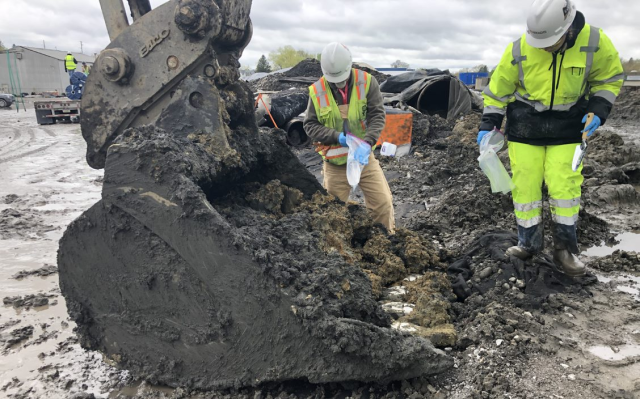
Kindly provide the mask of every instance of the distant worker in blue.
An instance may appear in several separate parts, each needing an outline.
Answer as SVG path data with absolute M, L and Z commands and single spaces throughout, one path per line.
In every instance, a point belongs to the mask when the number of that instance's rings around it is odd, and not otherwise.
M 495 127 L 499 127 L 507 116 L 506 131 L 509 142 L 509 155 L 514 182 L 513 199 L 518 229 L 519 244 L 508 249 L 506 255 L 525 259 L 543 250 L 542 189 L 543 182 L 547 184 L 552 219 L 551 230 L 554 243 L 553 259 L 557 266 L 568 276 L 581 276 L 585 274 L 585 266 L 575 255 L 579 253 L 577 238 L 577 224 L 580 208 L 582 177 L 582 165 L 574 172 L 572 166 L 575 149 L 581 143 L 583 131 L 590 136 L 607 118 L 623 84 L 623 70 L 618 53 L 611 41 L 600 28 L 588 25 L 572 0 L 535 0 L 530 9 L 527 21 L 528 32 L 509 45 L 483 93 L 485 106 L 477 142 Z
M 78 62 L 72 54 L 71 52 L 68 52 L 65 58 L 65 72 L 68 72 L 69 76 L 71 77 L 75 71 L 77 66 Z

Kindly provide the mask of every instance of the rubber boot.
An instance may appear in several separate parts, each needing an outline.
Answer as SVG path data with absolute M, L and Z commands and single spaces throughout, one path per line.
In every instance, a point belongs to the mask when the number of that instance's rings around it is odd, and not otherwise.
M 508 248 L 505 253 L 506 256 L 514 256 L 522 260 L 526 260 L 532 256 L 532 254 L 527 251 L 523 248 L 519 246 L 513 246 L 509 248 Z
M 554 261 L 564 274 L 569 276 L 574 277 L 584 276 L 586 272 L 585 266 L 575 255 L 571 253 L 566 249 L 555 249 L 553 256 Z

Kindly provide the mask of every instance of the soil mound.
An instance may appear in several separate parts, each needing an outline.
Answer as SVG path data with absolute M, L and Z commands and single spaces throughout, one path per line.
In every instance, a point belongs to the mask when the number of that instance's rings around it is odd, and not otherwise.
M 609 116 L 610 119 L 617 120 L 627 120 L 635 124 L 640 123 L 640 87 L 622 87 L 619 95 Z

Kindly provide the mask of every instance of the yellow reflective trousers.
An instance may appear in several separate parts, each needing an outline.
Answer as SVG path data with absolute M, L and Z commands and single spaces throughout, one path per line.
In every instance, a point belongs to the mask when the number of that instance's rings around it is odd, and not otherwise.
M 518 226 L 519 245 L 532 253 L 540 252 L 543 246 L 542 199 L 542 186 L 543 182 L 547 185 L 549 196 L 550 209 L 553 221 L 552 230 L 555 247 L 559 249 L 567 249 L 573 253 L 578 253 L 576 227 L 580 208 L 581 188 L 584 179 L 582 175 L 582 164 L 575 173 L 572 169 L 572 161 L 577 144 L 572 144 L 549 146 L 537 146 L 514 142 L 509 142 L 508 146 L 512 172 L 515 187 L 512 193 L 516 218 Z

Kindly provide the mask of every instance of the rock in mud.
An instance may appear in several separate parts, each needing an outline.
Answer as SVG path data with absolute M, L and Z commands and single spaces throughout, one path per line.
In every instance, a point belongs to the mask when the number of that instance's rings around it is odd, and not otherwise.
M 605 185 L 594 188 L 590 193 L 590 201 L 595 204 L 602 206 L 608 205 L 609 206 L 620 207 L 635 206 L 640 205 L 640 195 L 634 186 L 627 184 L 621 184 L 619 185 Z
M 54 227 L 49 225 L 45 225 L 42 219 L 39 215 L 26 213 L 24 210 L 18 210 L 10 208 L 0 211 L 0 239 L 23 238 L 35 238 L 43 233 L 54 229 Z
M 42 277 L 57 273 L 59 269 L 55 266 L 51 265 L 44 265 L 44 266 L 35 270 L 24 270 L 19 272 L 12 276 L 13 279 L 17 279 L 19 280 L 31 276 L 38 276 Z
M 14 330 L 8 333 L 9 334 L 4 334 L 0 336 L 0 342 L 4 344 L 4 348 L 6 349 L 14 345 L 24 341 L 28 339 L 33 335 L 34 330 L 34 326 L 26 326 Z
M 7 204 L 11 204 L 15 202 L 18 198 L 19 200 L 19 196 L 15 194 L 7 194 L 3 199 L 3 203 Z
M 449 265 L 448 270 L 454 292 L 460 301 L 464 301 L 474 294 L 484 295 L 498 287 L 505 290 L 504 294 L 513 297 L 511 301 L 519 307 L 530 308 L 539 308 L 549 295 L 560 293 L 585 293 L 583 287 L 593 284 L 597 281 L 596 277 L 588 273 L 585 277 L 572 278 L 562 273 L 554 263 L 550 255 L 541 254 L 525 261 L 512 257 L 505 256 L 506 249 L 517 244 L 517 236 L 512 233 L 501 231 L 496 231 L 479 236 L 467 249 L 461 258 Z M 499 271 L 495 274 L 487 276 L 481 272 L 489 266 L 494 267 Z M 510 282 L 516 287 L 517 291 L 512 290 Z
M 640 253 L 620 250 L 616 250 L 610 255 L 598 258 L 588 264 L 588 266 L 597 270 L 605 272 L 611 272 L 615 271 L 622 272 L 640 272 Z
M 40 293 L 38 294 L 32 294 L 24 296 L 4 297 L 2 302 L 6 305 L 11 305 L 15 308 L 26 308 L 44 306 L 49 304 L 49 298 L 54 296 Z
M 252 386 L 267 382 L 304 379 L 316 383 L 350 380 L 389 381 L 442 372 L 452 366 L 452 360 L 427 340 L 391 328 L 391 319 L 377 302 L 368 272 L 373 263 L 363 257 L 369 239 L 397 249 L 397 268 L 428 268 L 438 262 L 435 254 L 417 263 L 412 242 L 387 240 L 362 207 L 345 205 L 326 195 L 316 179 L 302 166 L 281 138 L 258 133 L 254 122 L 252 95 L 242 83 L 219 88 L 203 81 L 186 79 L 166 109 L 168 115 L 180 114 L 182 118 L 161 117 L 157 126 L 129 129 L 116 139 L 107 154 L 102 199 L 70 225 L 61 241 L 58 260 L 61 289 L 84 347 L 101 351 L 138 378 L 164 385 L 203 389 Z M 199 108 L 190 107 L 188 94 L 203 86 L 198 92 L 206 93 Z

